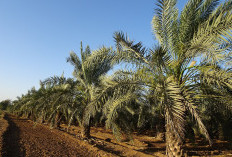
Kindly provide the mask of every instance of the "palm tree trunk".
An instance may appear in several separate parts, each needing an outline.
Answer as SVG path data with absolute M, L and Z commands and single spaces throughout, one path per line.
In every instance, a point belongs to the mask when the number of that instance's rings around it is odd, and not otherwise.
M 85 138 L 90 138 L 90 125 L 83 125 L 82 130 L 82 137 Z
M 54 127 L 56 128 L 60 128 L 61 117 L 61 113 L 59 112 L 58 111 L 55 118 L 55 122 Z
M 41 123 L 41 124 L 45 122 L 43 114 L 41 117 L 40 115 L 39 123 Z
M 82 131 L 81 135 L 82 133 L 82 138 L 89 138 L 91 137 L 90 135 L 90 131 L 93 117 L 92 119 L 92 117 L 90 111 L 91 106 L 89 106 L 89 103 L 84 110 L 83 114 L 82 123 Z
M 83 120 L 82 127 L 82 137 L 85 138 L 90 138 L 91 137 L 90 134 L 91 125 L 92 121 L 92 117 L 83 117 L 86 119 Z
M 29 120 L 31 116 L 31 112 L 29 112 L 26 117 L 27 117 Z
M 175 133 L 171 127 L 171 126 L 167 119 L 167 113 L 166 116 L 166 123 L 165 128 L 166 126 L 166 132 L 165 136 L 166 140 L 166 153 L 168 157 L 184 157 L 185 155 L 183 148 L 183 143 L 180 137 Z

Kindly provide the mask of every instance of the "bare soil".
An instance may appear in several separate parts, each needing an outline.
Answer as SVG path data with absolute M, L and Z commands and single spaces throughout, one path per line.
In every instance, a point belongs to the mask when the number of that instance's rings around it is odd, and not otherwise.
M 93 150 L 89 150 L 85 147 L 81 145 L 77 140 L 65 136 L 62 132 L 55 129 L 50 129 L 46 126 L 40 125 L 36 125 L 32 122 L 27 119 L 18 118 L 14 116 L 5 116 L 5 119 L 8 121 L 9 125 L 5 132 L 3 133 L 2 138 L 2 142 L 1 156 L 6 157 L 44 157 L 42 156 L 51 157 L 68 157 L 85 156 L 83 157 L 90 156 L 98 156 Z
M 98 128 L 92 127 L 91 132 L 92 138 L 88 140 L 81 139 L 80 134 L 80 127 L 71 126 L 67 133 L 67 126 L 62 124 L 60 129 L 50 129 L 50 127 L 45 124 L 38 124 L 29 120 L 10 115 L 6 115 L 3 119 L 0 120 L 0 148 L 1 156 L 8 157 L 43 157 L 41 156 L 57 157 L 94 156 L 133 156 L 137 157 L 158 156 L 165 156 L 165 144 L 161 137 L 154 137 L 147 135 L 141 135 L 133 134 L 133 141 L 123 138 L 121 142 L 117 141 L 110 130 L 107 130 L 103 128 Z M 214 143 L 213 147 L 209 147 L 208 143 L 203 140 L 205 139 L 197 138 L 195 143 L 186 142 L 185 148 L 188 152 L 188 156 L 232 156 L 231 142 L 214 140 Z
M 91 136 L 97 140 L 94 141 L 100 141 L 95 143 L 99 149 L 106 151 L 112 150 L 116 155 L 121 156 L 136 156 L 140 157 L 155 156 L 162 157 L 166 156 L 165 151 L 166 146 L 162 136 L 152 136 L 151 133 L 141 134 L 139 135 L 136 133 L 133 134 L 133 141 L 130 141 L 124 138 L 121 142 L 117 141 L 113 135 L 111 130 L 107 130 L 103 128 L 97 128 L 91 127 Z M 184 148 L 187 152 L 187 156 L 219 156 L 217 157 L 232 156 L 232 143 L 227 141 L 213 140 L 213 146 L 210 146 L 204 138 L 197 137 L 194 143 L 187 139 L 185 143 Z M 70 134 L 75 134 L 79 135 L 82 128 L 73 126 L 69 130 Z M 62 125 L 63 129 L 67 127 L 66 125 Z
M 3 142 L 4 144 L 3 139 L 3 135 L 6 131 L 6 130 L 8 127 L 8 122 L 5 118 L 4 120 L 2 116 L 4 115 L 1 115 L 0 122 L 0 152 L 3 152 L 2 147 L 3 149 Z

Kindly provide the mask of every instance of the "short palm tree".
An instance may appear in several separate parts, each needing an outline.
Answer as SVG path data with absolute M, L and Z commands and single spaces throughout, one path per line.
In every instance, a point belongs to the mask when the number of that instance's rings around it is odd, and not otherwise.
M 147 49 L 142 46 L 141 42 L 137 43 L 130 41 L 124 33 L 116 32 L 114 37 L 117 45 L 118 55 L 118 60 L 122 60 L 135 63 L 141 69 L 140 76 L 140 80 L 146 84 L 149 88 L 153 88 L 155 103 L 163 108 L 163 113 L 165 117 L 166 139 L 166 152 L 168 156 L 183 156 L 183 144 L 185 132 L 185 126 L 187 113 L 190 113 L 195 119 L 201 131 L 212 145 L 212 141 L 198 113 L 197 106 L 201 93 L 198 89 L 200 82 L 196 80 L 201 72 L 203 78 L 222 84 L 230 88 L 232 84 L 230 75 L 229 77 L 226 72 L 222 77 L 221 73 L 216 73 L 215 68 L 218 63 L 222 64 L 225 60 L 230 61 L 230 46 L 232 22 L 232 1 L 230 0 L 219 5 L 219 0 L 189 0 L 179 15 L 176 5 L 176 0 L 159 0 L 157 6 L 156 13 L 153 18 L 152 23 L 154 34 L 160 45 L 153 49 Z M 207 66 L 207 64 L 200 64 L 203 62 L 214 66 Z
M 103 47 L 95 51 L 91 51 L 88 45 L 84 51 L 82 47 L 82 42 L 81 44 L 81 59 L 73 52 L 70 53 L 70 57 L 66 60 L 69 62 L 74 66 L 74 70 L 73 74 L 77 81 L 79 82 L 77 86 L 82 91 L 79 96 L 81 98 L 82 107 L 83 111 L 81 120 L 82 128 L 83 128 L 82 135 L 85 139 L 90 137 L 90 128 L 92 124 L 93 118 L 100 109 L 103 102 L 102 101 L 102 97 L 98 97 L 100 90 L 97 89 L 100 88 L 100 82 L 101 78 L 109 72 L 113 67 L 113 65 L 111 61 L 114 57 L 115 54 L 112 48 L 107 48 L 103 46 Z M 76 114 L 71 114 L 74 115 Z
M 34 87 L 30 89 L 26 94 L 21 96 L 22 97 L 18 97 L 18 100 L 14 101 L 13 105 L 14 103 L 13 110 L 14 114 L 16 114 L 20 116 L 24 116 L 33 120 L 35 120 L 35 109 L 34 111 L 36 104 L 36 99 L 40 96 L 36 89 Z
M 209 75 L 206 80 L 200 73 L 199 75 L 200 85 L 201 91 L 203 96 L 201 105 L 200 105 L 202 112 L 204 116 L 203 117 L 207 122 L 209 130 L 211 135 L 215 136 L 219 139 L 226 140 L 231 140 L 232 138 L 232 130 L 231 125 L 232 127 L 232 121 L 231 117 L 232 113 L 232 91 L 230 87 L 229 88 L 228 85 L 230 86 L 231 82 L 230 83 L 232 76 L 231 68 L 227 69 L 221 68 L 223 67 L 218 66 L 218 67 L 212 70 L 213 69 L 208 69 L 208 75 Z M 217 76 L 215 75 L 220 76 L 222 77 L 217 81 L 213 81 L 212 77 Z M 224 80 L 222 83 L 220 80 Z M 229 80 L 225 80 L 227 78 Z M 229 84 L 226 82 L 230 82 Z M 217 73 L 216 75 L 214 74 Z
M 40 82 L 41 87 L 37 90 L 34 88 L 28 91 L 28 93 L 20 98 L 16 101 L 14 101 L 14 111 L 18 113 L 18 115 L 23 115 L 35 121 L 41 120 L 40 121 L 40 122 L 44 122 L 45 120 L 50 123 L 52 127 L 59 127 L 62 118 L 63 119 L 68 122 L 69 116 L 69 112 L 70 114 L 74 107 L 78 106 L 78 103 L 77 103 L 75 98 L 77 94 L 80 94 L 73 88 L 76 88 L 76 82 L 72 79 L 68 78 L 67 80 L 63 75 L 60 77 L 56 76 L 52 77 Z
M 105 119 L 105 124 L 106 128 L 111 129 L 117 140 L 120 140 L 122 133 L 130 136 L 130 133 L 136 128 L 137 118 L 141 109 L 141 106 L 146 105 L 145 95 L 146 91 L 140 81 L 133 76 L 135 75 L 133 71 L 123 71 L 119 70 L 110 76 L 104 77 L 101 81 L 101 86 L 100 91 L 98 95 L 99 98 L 103 98 L 104 100 L 102 107 L 102 118 Z
M 63 75 L 60 77 L 57 76 L 51 77 L 42 82 L 43 83 L 45 87 L 44 88 L 40 88 L 40 90 L 42 90 L 44 94 L 38 100 L 38 105 L 36 106 L 36 110 L 39 115 L 40 115 L 42 120 L 47 117 L 47 120 L 51 122 L 51 126 L 56 128 L 60 127 L 61 119 L 63 119 L 67 122 L 69 118 L 68 112 L 71 112 L 72 108 L 73 105 L 77 105 L 75 99 L 75 97 L 77 93 L 75 89 L 76 83 L 73 79 L 70 78 L 66 79 Z

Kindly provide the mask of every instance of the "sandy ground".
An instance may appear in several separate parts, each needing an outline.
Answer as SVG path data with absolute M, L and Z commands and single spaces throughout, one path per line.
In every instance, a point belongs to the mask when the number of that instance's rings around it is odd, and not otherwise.
M 0 120 L 0 148 L 1 156 L 6 157 L 44 157 L 42 156 L 57 157 L 94 156 L 133 156 L 138 157 L 161 156 L 165 156 L 165 143 L 159 138 L 146 135 L 133 135 L 133 141 L 131 141 L 124 139 L 120 142 L 117 141 L 110 130 L 106 130 L 103 128 L 96 128 L 92 127 L 91 131 L 92 139 L 88 140 L 82 140 L 80 136 L 80 127 L 71 126 L 68 133 L 66 125 L 61 125 L 61 130 L 51 129 L 46 124 L 37 124 L 27 119 L 19 118 L 9 115 Z M 232 144 L 225 141 L 214 141 L 215 143 L 213 147 L 209 147 L 207 143 L 202 139 L 198 139 L 195 143 L 186 143 L 185 147 L 188 152 L 188 156 L 232 156 L 232 150 L 228 147 Z

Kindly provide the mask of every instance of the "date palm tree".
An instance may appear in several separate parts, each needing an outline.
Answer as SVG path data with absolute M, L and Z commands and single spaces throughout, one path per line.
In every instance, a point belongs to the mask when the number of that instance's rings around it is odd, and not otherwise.
M 19 99 L 13 102 L 14 105 L 13 106 L 13 113 L 20 116 L 24 116 L 31 119 L 31 120 L 35 120 L 35 111 L 36 101 L 39 96 L 40 96 L 38 91 L 34 88 L 36 87 L 32 87 L 26 94 L 21 96 L 22 97 L 16 97 Z
M 212 69 L 208 69 L 208 77 L 202 77 L 201 73 L 200 75 L 199 73 L 199 81 L 202 94 L 202 95 L 207 98 L 202 98 L 202 102 L 200 106 L 202 109 L 205 120 L 207 122 L 209 130 L 211 135 L 217 137 L 218 139 L 225 140 L 231 140 L 232 138 L 231 133 L 232 135 L 232 130 L 231 126 L 232 122 L 231 118 L 232 112 L 232 93 L 231 86 L 229 89 L 228 87 L 231 83 L 227 84 L 226 86 L 226 82 L 231 80 L 232 76 L 231 68 L 226 69 L 220 66 L 216 67 L 218 68 Z M 215 81 L 215 80 L 210 78 L 215 77 L 216 76 L 221 76 L 219 80 Z M 222 83 L 217 82 L 220 81 L 224 80 Z M 231 79 L 226 80 L 223 79 L 228 78 L 229 78 Z
M 130 71 L 126 71 L 118 70 L 113 74 L 109 76 L 102 78 L 100 91 L 97 98 L 105 100 L 103 102 L 101 113 L 102 113 L 102 119 L 104 119 L 106 128 L 111 129 L 117 140 L 121 140 L 122 134 L 123 133 L 131 138 L 130 134 L 136 127 L 137 121 L 141 107 L 147 105 L 146 98 L 146 91 L 143 86 L 138 79 L 134 76 L 136 72 Z
M 101 78 L 109 72 L 113 67 L 113 65 L 111 61 L 114 57 L 115 54 L 112 48 L 102 47 L 100 49 L 93 51 L 92 52 L 89 47 L 88 45 L 84 51 L 82 47 L 82 42 L 81 44 L 81 51 L 80 49 L 81 58 L 80 58 L 73 52 L 70 53 L 70 57 L 68 57 L 67 61 L 71 63 L 74 67 L 74 71 L 73 74 L 76 79 L 79 83 L 78 84 L 79 87 L 82 91 L 80 96 L 82 100 L 83 110 L 81 121 L 82 127 L 83 128 L 82 135 L 85 139 L 90 137 L 90 128 L 92 124 L 93 118 L 100 109 L 100 107 L 102 104 L 102 99 L 98 97 L 100 90 L 97 89 L 100 88 L 100 82 Z M 75 115 L 74 113 L 71 115 Z
M 185 126 L 187 113 L 190 113 L 195 119 L 201 131 L 209 141 L 210 145 L 213 143 L 198 113 L 197 106 L 202 93 L 198 90 L 200 85 L 197 79 L 200 72 L 203 78 L 225 85 L 230 89 L 232 84 L 231 77 L 228 73 L 224 73 L 216 72 L 216 64 L 224 64 L 224 61 L 230 61 L 231 50 L 230 46 L 232 22 L 232 1 L 230 0 L 220 4 L 218 0 L 189 0 L 183 9 L 180 13 L 176 7 L 176 0 L 158 0 L 155 17 L 153 17 L 152 24 L 154 34 L 160 45 L 153 49 L 147 49 L 143 47 L 141 42 L 137 43 L 130 41 L 127 36 L 120 32 L 116 32 L 114 36 L 118 52 L 118 60 L 122 60 L 136 64 L 141 69 L 140 76 L 140 80 L 155 91 L 154 93 L 155 103 L 163 108 L 163 113 L 165 117 L 166 139 L 166 154 L 169 156 L 183 156 L 184 154 L 182 147 L 185 133 Z M 210 63 L 211 66 L 206 65 L 201 62 Z
M 53 127 L 58 128 L 60 125 L 61 119 L 62 119 L 66 122 L 70 119 L 69 114 L 73 109 L 77 107 L 79 103 L 76 100 L 76 95 L 79 95 L 78 90 L 76 90 L 76 82 L 72 79 L 70 78 L 66 79 L 63 75 L 60 77 L 56 76 L 52 77 L 40 82 L 40 88 L 37 90 L 34 88 L 28 91 L 28 93 L 19 98 L 17 101 L 14 101 L 14 112 L 16 112 L 21 116 L 23 115 L 35 121 L 40 122 L 44 122 L 45 120 L 50 123 L 52 128 Z
M 69 118 L 69 114 L 68 114 L 72 108 L 73 104 L 75 107 L 77 104 L 75 97 L 78 93 L 75 89 L 76 85 L 76 82 L 72 79 L 70 78 L 66 79 L 63 75 L 60 77 L 57 76 L 51 77 L 42 82 L 43 86 L 43 87 L 39 89 L 43 91 L 43 96 L 40 97 L 37 101 L 38 101 L 38 105 L 36 107 L 36 112 L 40 115 L 42 122 L 47 116 L 47 120 L 52 123 L 51 124 L 52 127 L 59 128 L 62 119 L 67 122 Z

